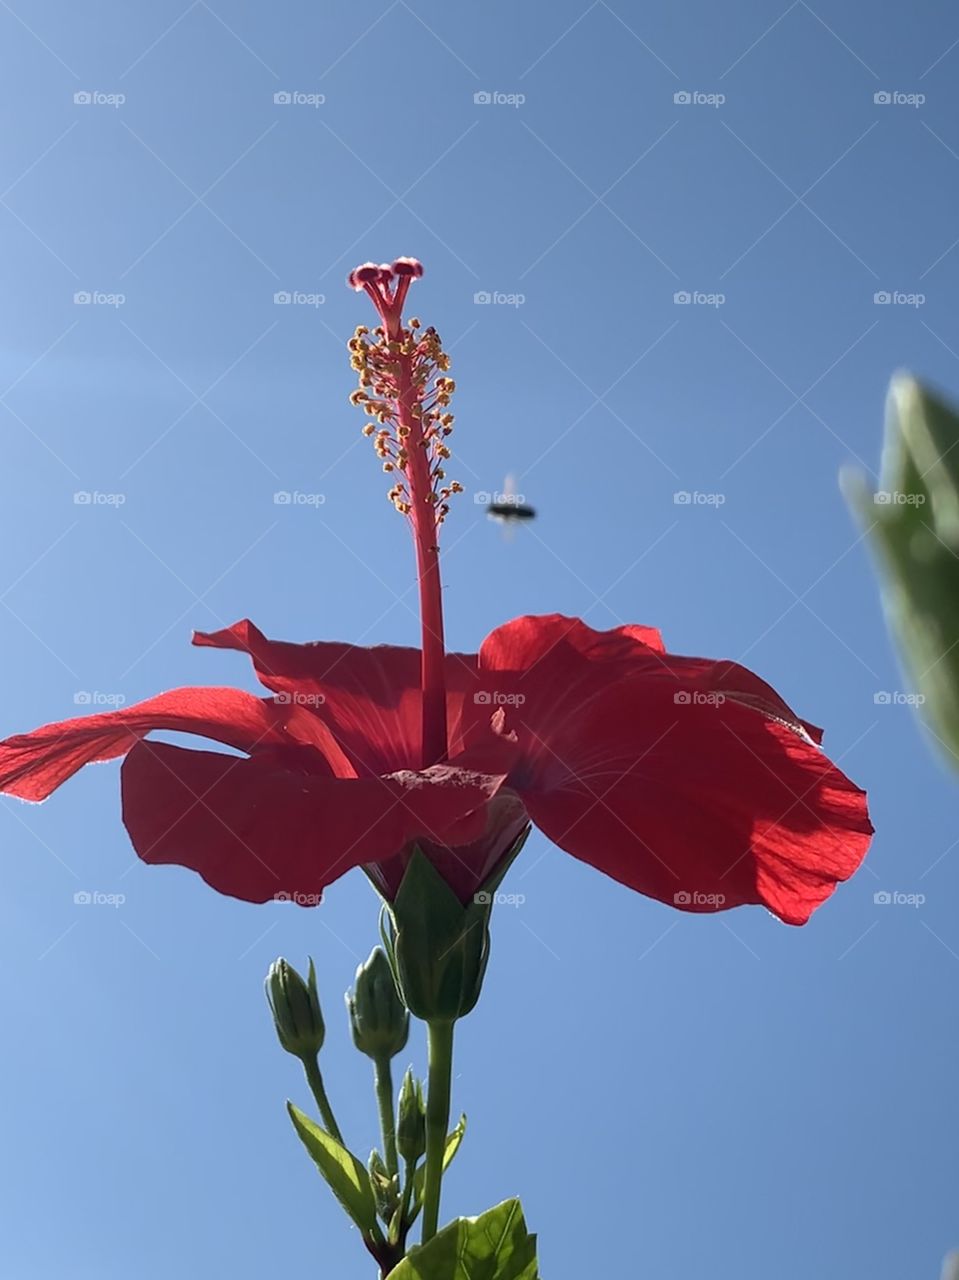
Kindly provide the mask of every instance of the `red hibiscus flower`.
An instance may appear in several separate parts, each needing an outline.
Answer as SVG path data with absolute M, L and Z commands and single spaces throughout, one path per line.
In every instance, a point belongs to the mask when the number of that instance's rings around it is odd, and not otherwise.
M 871 833 L 864 794 L 820 751 L 818 731 L 803 723 L 770 686 L 738 664 L 670 655 L 653 629 L 633 625 L 599 633 L 574 617 L 521 617 L 491 632 L 476 655 L 445 653 L 437 538 L 456 484 L 445 481 L 453 384 L 437 333 L 401 316 L 407 290 L 423 268 L 410 258 L 386 266 L 364 265 L 349 280 L 371 296 L 382 322 L 376 330 L 358 329 L 349 346 L 361 387 L 352 397 L 372 419 L 364 429 L 396 482 L 389 496 L 411 525 L 416 551 L 422 622 L 421 649 L 271 642 L 249 622 L 194 638 L 197 645 L 245 651 L 270 698 L 222 688 L 177 689 L 126 709 L 50 725 L 0 743 L 0 791 L 41 801 L 83 765 L 122 756 L 122 818 L 142 860 L 190 867 L 221 892 L 256 903 L 278 898 L 316 904 L 325 887 L 351 867 L 362 866 L 386 898 L 393 898 L 412 850 L 419 846 L 464 904 L 483 886 L 533 822 L 557 846 L 649 897 L 695 912 L 762 903 L 786 923 L 800 924 L 862 863 Z M 241 754 L 186 749 L 145 739 L 154 730 L 190 732 Z

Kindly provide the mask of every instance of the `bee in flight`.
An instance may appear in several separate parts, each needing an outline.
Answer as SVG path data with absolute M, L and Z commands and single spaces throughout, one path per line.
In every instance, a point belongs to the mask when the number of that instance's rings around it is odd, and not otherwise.
M 536 509 L 525 502 L 525 495 L 516 493 L 514 476 L 508 475 L 505 480 L 502 492 L 491 494 L 487 509 L 487 517 L 508 527 L 520 522 L 531 520 L 536 517 Z

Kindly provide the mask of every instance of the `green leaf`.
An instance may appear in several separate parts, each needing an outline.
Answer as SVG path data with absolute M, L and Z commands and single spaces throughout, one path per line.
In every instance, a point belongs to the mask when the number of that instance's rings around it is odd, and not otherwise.
M 954 409 L 908 376 L 898 376 L 890 387 L 879 491 L 874 494 L 862 476 L 849 472 L 842 477 L 846 498 L 869 534 L 879 562 L 884 608 L 906 668 L 919 694 L 915 699 L 953 767 L 959 768 L 959 416 Z M 890 701 L 891 694 L 876 691 L 876 702 Z
M 442 1168 L 444 1173 L 456 1154 L 464 1137 L 467 1123 L 465 1114 L 463 1114 L 455 1128 L 447 1135 Z M 422 1205 L 425 1179 L 425 1162 L 415 1171 L 413 1183 L 413 1211 L 410 1221 L 414 1221 Z
M 519 1199 L 510 1199 L 476 1218 L 459 1218 L 443 1229 L 427 1245 L 414 1248 L 389 1274 L 388 1280 L 540 1280 L 536 1256 L 536 1237 L 528 1232 Z
M 367 1171 L 355 1156 L 292 1104 L 288 1102 L 287 1107 L 297 1133 L 320 1172 L 347 1213 L 364 1234 L 373 1232 L 376 1226 L 376 1206 L 373 1191 Z

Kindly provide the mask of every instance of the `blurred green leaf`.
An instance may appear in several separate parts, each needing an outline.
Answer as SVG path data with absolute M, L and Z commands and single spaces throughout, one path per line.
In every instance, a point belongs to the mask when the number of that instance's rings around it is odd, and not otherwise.
M 879 488 L 874 493 L 859 472 L 844 472 L 841 483 L 847 500 L 868 533 L 879 562 L 885 612 L 910 678 L 918 691 L 917 703 L 953 767 L 959 769 L 959 413 L 908 375 L 898 375 L 890 386 Z

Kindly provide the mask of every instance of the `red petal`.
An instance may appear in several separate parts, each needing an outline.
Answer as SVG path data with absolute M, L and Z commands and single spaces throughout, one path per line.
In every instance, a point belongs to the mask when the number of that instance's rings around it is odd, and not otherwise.
M 761 902 L 786 923 L 799 924 L 861 865 L 871 834 L 864 795 L 804 735 L 732 698 L 677 704 L 671 682 L 644 676 L 623 680 L 591 700 L 574 720 L 552 726 L 547 739 L 540 737 L 538 756 L 527 787 L 517 787 L 535 823 L 562 848 L 646 895 L 694 912 Z
M 86 764 L 108 760 L 125 754 L 151 730 L 179 731 L 199 735 L 248 753 L 262 746 L 307 744 L 320 748 L 325 755 L 316 754 L 315 769 L 328 771 L 324 755 L 341 771 L 346 764 L 322 725 L 292 708 L 278 707 L 270 700 L 229 688 L 185 688 L 167 692 L 122 710 L 78 718 L 41 727 L 28 734 L 13 736 L 0 743 L 0 791 L 33 801 L 42 800 Z
M 537 735 L 546 736 L 594 696 L 620 678 L 640 674 L 666 688 L 679 699 L 685 695 L 690 699 L 716 692 L 808 732 L 815 742 L 821 740 L 821 732 L 803 722 L 773 688 L 747 669 L 735 663 L 677 656 L 663 652 L 658 634 L 649 628 L 625 627 L 606 632 L 596 632 L 577 619 L 554 615 L 521 617 L 492 632 L 480 648 L 477 701 L 463 734 L 463 744 L 469 748 L 489 734 L 490 712 L 499 708 L 505 713 L 504 733 L 518 731 L 522 741 L 522 725 L 533 726 Z M 526 736 L 525 751 L 536 751 L 535 737 Z M 657 644 L 646 643 L 641 636 L 650 636 Z
M 268 640 L 250 621 L 244 620 L 216 633 L 195 633 L 196 645 L 243 651 L 251 657 L 258 678 L 269 689 L 296 705 L 306 706 L 328 724 L 359 772 L 368 776 L 419 766 L 421 729 L 420 650 L 383 645 L 368 648 L 333 642 L 299 644 Z M 458 722 L 464 695 L 475 676 L 475 655 L 448 654 L 447 677 L 450 724 Z
M 493 631 L 484 642 L 480 654 L 480 668 L 487 670 L 532 671 L 540 662 L 551 655 L 575 653 L 593 662 L 609 662 L 632 658 L 644 650 L 665 651 L 661 633 L 655 628 L 637 625 L 629 625 L 606 631 L 596 631 L 577 618 L 555 614 L 538 616 L 530 615 L 517 618 Z
M 174 863 L 195 870 L 216 890 L 247 901 L 262 902 L 282 896 L 309 906 L 318 903 L 324 887 L 354 866 L 386 859 L 413 840 L 435 839 L 441 843 L 461 843 L 478 838 L 486 826 L 486 804 L 502 781 L 443 768 L 376 779 L 339 779 L 298 774 L 278 765 L 272 752 L 246 759 L 146 742 L 131 750 L 122 769 L 124 821 L 138 855 L 149 863 Z

